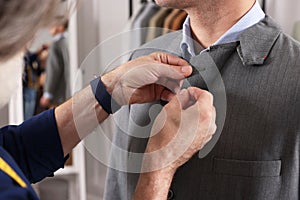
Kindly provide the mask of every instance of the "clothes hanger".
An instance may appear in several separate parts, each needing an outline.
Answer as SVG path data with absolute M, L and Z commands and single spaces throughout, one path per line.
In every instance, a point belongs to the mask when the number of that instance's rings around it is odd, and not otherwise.
M 266 0 L 262 0 L 262 9 L 265 13 L 266 11 Z

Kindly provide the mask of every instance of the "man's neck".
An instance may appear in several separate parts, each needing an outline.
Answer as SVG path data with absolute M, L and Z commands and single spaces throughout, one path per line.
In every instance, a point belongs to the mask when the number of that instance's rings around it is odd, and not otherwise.
M 197 7 L 193 7 L 186 10 L 190 17 L 190 22 L 192 34 L 193 38 L 198 42 L 205 48 L 209 47 L 215 42 L 228 30 L 236 23 L 251 9 L 255 2 L 255 0 L 246 0 L 242 1 L 230 0 L 212 0 L 208 1 L 202 1 L 203 3 Z

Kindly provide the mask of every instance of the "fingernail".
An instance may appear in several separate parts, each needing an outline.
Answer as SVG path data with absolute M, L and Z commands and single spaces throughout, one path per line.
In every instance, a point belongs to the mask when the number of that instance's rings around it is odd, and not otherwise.
M 191 71 L 191 66 L 184 66 L 181 68 L 181 72 L 186 73 Z
M 195 93 L 193 89 L 191 88 L 188 89 L 188 90 L 191 95 L 194 96 Z

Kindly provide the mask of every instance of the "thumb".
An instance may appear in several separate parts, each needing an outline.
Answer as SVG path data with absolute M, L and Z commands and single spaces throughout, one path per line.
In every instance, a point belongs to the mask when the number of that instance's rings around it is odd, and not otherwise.
M 157 61 L 163 64 L 169 65 L 169 67 L 176 69 L 174 70 L 179 70 L 179 73 L 183 74 L 186 77 L 192 74 L 192 68 L 187 61 L 179 57 L 168 53 L 162 52 L 157 52 L 152 54 L 151 55 L 155 61 Z
M 180 110 L 185 109 L 189 106 L 191 98 L 190 99 L 190 95 L 187 89 L 185 89 L 181 90 L 176 96 L 172 98 L 172 100 L 167 104 L 174 105 L 175 108 L 173 109 L 178 109 L 179 106 L 182 109 Z
M 122 75 L 121 79 L 127 81 L 125 81 L 127 86 L 130 86 L 134 88 L 139 88 L 143 86 L 152 84 L 157 83 L 163 85 L 164 87 L 168 86 L 164 83 L 171 79 L 172 80 L 183 80 L 186 76 L 185 77 L 186 72 L 182 72 L 181 68 L 183 68 L 184 67 L 175 66 L 171 66 L 166 64 L 158 63 L 153 63 L 149 64 L 143 64 L 126 72 L 126 73 Z M 192 68 L 189 66 L 186 67 L 192 71 Z
M 151 55 L 154 59 L 155 60 L 162 63 L 167 64 L 179 66 L 189 65 L 189 63 L 185 60 L 177 56 L 164 52 L 154 52 L 156 53 L 152 53 Z
M 192 67 L 188 65 L 183 66 L 169 65 L 170 64 L 156 63 L 158 64 L 153 64 L 149 65 L 148 69 L 151 73 L 152 74 L 159 79 L 162 78 L 164 78 L 176 80 L 181 80 L 190 75 L 191 75 L 192 71 Z

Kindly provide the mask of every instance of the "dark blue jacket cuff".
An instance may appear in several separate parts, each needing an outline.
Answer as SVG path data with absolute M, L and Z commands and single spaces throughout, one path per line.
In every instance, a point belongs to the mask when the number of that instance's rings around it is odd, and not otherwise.
M 54 109 L 51 109 L 40 114 L 24 122 L 18 126 L 10 126 L 0 129 L 0 143 L 15 160 L 24 173 L 31 182 L 35 182 L 39 181 L 47 176 L 50 176 L 57 170 L 64 167 L 65 160 L 61 143 L 54 114 Z

